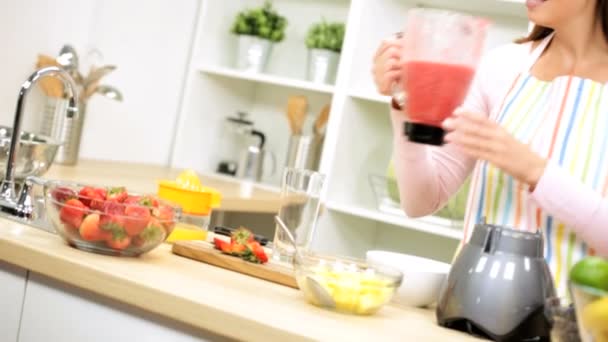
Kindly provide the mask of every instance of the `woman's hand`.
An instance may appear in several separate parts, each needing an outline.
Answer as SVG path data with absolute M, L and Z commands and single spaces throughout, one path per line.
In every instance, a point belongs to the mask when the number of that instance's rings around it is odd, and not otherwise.
M 529 185 L 531 191 L 535 188 L 545 169 L 547 161 L 531 150 L 529 146 L 518 141 L 501 126 L 482 115 L 465 112 L 456 112 L 452 117 L 445 120 L 442 127 L 448 132 L 445 137 L 446 143 L 452 143 L 474 158 L 487 161 L 509 174 L 516 179 Z
M 389 96 L 392 95 L 392 85 L 399 80 L 401 69 L 401 62 L 400 62 L 403 45 L 402 44 L 402 39 L 395 37 L 382 41 L 382 43 L 374 56 L 372 72 L 375 84 L 379 93 Z

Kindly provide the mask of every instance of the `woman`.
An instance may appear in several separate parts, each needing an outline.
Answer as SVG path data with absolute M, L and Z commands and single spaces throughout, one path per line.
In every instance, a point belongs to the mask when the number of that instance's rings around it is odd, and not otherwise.
M 608 0 L 527 0 L 528 18 L 537 25 L 526 38 L 488 53 L 480 64 L 470 91 L 462 107 L 443 123 L 447 145 L 435 147 L 408 142 L 403 136 L 402 129 L 406 117 L 393 100 L 391 113 L 394 135 L 394 159 L 402 205 L 406 213 L 412 217 L 428 215 L 441 208 L 471 173 L 472 177 L 464 229 L 465 241 L 470 237 L 474 224 L 485 218 L 487 222 L 529 231 L 542 230 L 545 237 L 545 254 L 559 294 L 565 296 L 568 271 L 573 263 L 588 254 L 608 255 L 608 199 L 604 198 L 608 191 L 608 46 Z M 383 42 L 374 59 L 374 79 L 380 92 L 389 96 L 392 84 L 399 80 L 401 43 L 396 40 Z

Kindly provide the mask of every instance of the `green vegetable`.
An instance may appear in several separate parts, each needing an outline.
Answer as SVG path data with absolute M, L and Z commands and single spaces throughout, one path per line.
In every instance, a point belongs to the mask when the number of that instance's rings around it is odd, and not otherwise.
M 248 9 L 238 13 L 232 26 L 231 32 L 240 35 L 247 35 L 254 36 L 274 42 L 279 42 L 283 40 L 285 36 L 285 29 L 287 25 L 287 21 L 286 18 L 278 14 L 274 8 L 271 1 L 266 1 L 264 5 L 260 8 Z
M 335 22 L 333 23 L 327 23 L 324 19 L 320 22 L 315 24 L 309 29 L 306 40 L 306 44 L 309 49 L 324 49 L 340 53 L 341 51 L 344 39 L 345 27 L 344 23 Z

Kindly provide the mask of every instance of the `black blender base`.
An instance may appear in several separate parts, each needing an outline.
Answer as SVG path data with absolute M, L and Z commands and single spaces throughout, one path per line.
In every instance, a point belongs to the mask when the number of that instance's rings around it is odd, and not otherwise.
M 503 335 L 496 335 L 480 326 L 472 320 L 460 318 L 446 319 L 438 319 L 438 324 L 444 327 L 461 331 L 480 338 L 501 342 L 550 342 L 550 332 L 551 326 L 547 318 L 544 313 L 544 307 L 541 306 L 534 311 L 516 327 L 510 332 Z
M 444 139 L 445 132 L 442 128 L 435 126 L 428 125 L 417 123 L 405 122 L 404 127 L 404 135 L 408 137 L 408 140 L 413 142 L 433 145 L 440 146 L 444 144 Z

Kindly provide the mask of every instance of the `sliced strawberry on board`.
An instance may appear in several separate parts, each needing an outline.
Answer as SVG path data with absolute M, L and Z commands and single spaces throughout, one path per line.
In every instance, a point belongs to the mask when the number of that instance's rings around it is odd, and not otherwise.
M 214 238 L 214 244 L 216 248 L 224 253 L 226 253 L 230 254 L 231 252 L 231 247 L 230 242 L 225 241 L 219 238 Z
M 68 199 L 61 208 L 59 214 L 61 222 L 73 229 L 78 229 L 81 225 L 83 218 L 85 214 L 88 209 L 80 200 L 76 199 Z
M 268 257 L 265 252 L 264 248 L 256 241 L 252 241 L 247 244 L 247 245 L 249 249 L 252 253 L 259 261 L 262 264 L 267 262 L 268 261 Z

